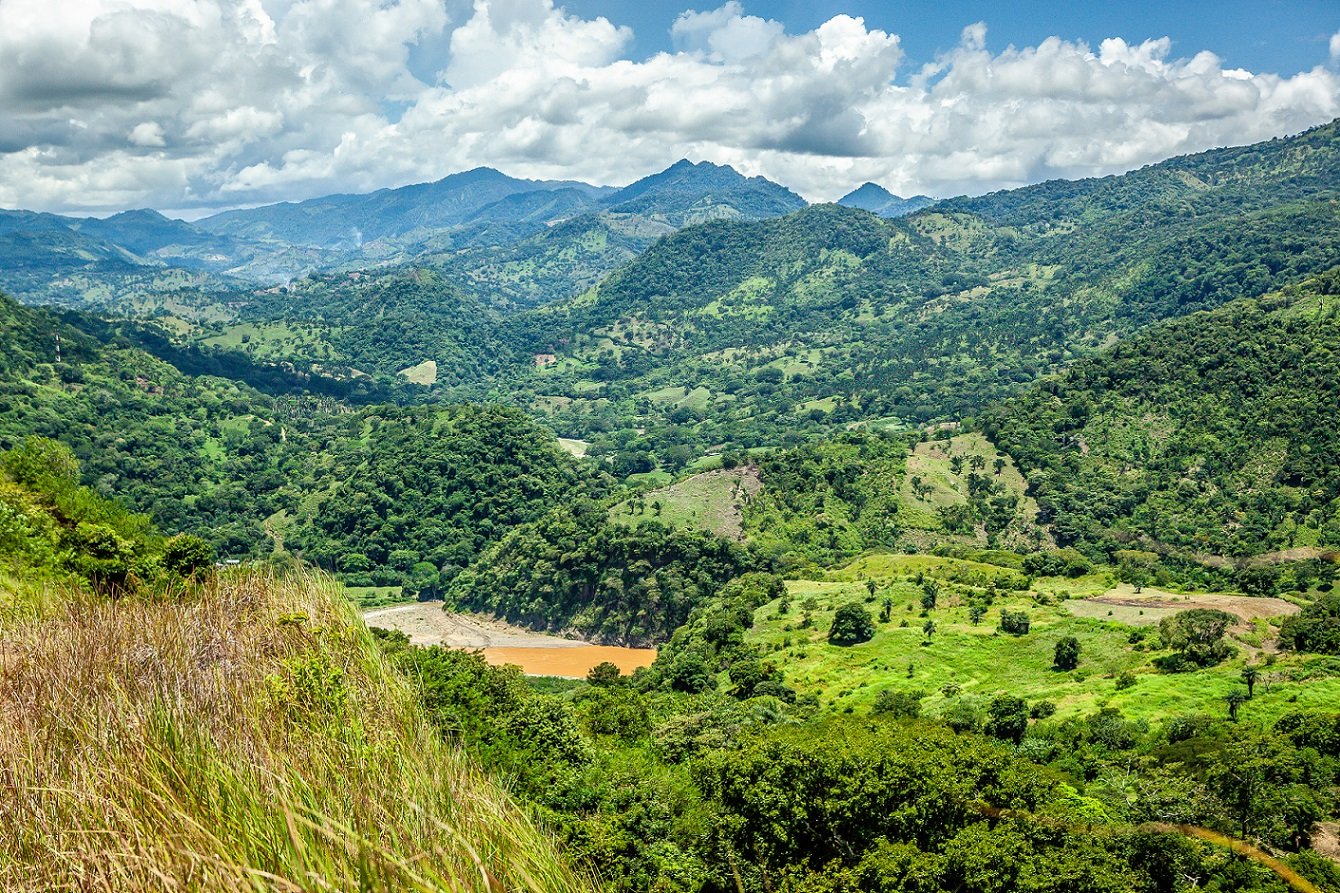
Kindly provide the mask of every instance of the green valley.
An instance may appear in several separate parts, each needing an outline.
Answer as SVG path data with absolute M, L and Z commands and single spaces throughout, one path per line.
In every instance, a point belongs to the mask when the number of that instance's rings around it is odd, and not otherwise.
M 422 184 L 229 210 L 188 223 L 143 212 L 98 219 L 9 212 L 0 217 L 0 265 L 31 306 L 0 296 L 0 790 L 0 886 L 17 890 L 585 890 L 612 893 L 1306 893 L 1340 890 L 1340 252 L 1340 122 L 1289 137 L 1175 158 L 1115 176 L 1046 182 L 974 197 L 902 199 L 869 182 L 836 204 L 811 204 L 776 182 L 685 160 L 623 188 L 510 177 L 485 167 Z M 580 678 L 523 676 L 493 649 L 586 645 L 649 647 L 632 675 L 601 662 Z M 475 628 L 487 649 L 414 644 L 424 616 Z

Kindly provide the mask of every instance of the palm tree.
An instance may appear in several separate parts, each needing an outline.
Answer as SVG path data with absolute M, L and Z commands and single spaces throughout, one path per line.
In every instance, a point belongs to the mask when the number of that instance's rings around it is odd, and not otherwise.
M 1224 697 L 1228 707 L 1230 721 L 1236 722 L 1238 718 L 1238 713 L 1240 706 L 1249 700 L 1249 694 L 1240 690 L 1234 690 Z
M 1247 699 L 1250 700 L 1254 695 L 1254 686 L 1258 678 L 1259 672 L 1258 668 L 1254 665 L 1249 664 L 1243 668 L 1241 676 L 1247 687 Z

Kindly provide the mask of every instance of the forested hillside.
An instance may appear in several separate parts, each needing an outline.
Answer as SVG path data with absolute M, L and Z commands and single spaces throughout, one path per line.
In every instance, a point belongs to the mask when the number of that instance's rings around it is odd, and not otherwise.
M 600 493 L 599 472 L 581 468 L 559 449 L 553 437 L 516 410 L 493 406 L 373 407 L 358 409 L 331 397 L 270 396 L 239 382 L 210 375 L 193 375 L 152 356 L 97 321 L 24 308 L 0 296 L 0 330 L 10 348 L 0 362 L 0 447 L 14 446 L 34 434 L 68 443 L 82 464 L 82 480 L 105 495 L 114 495 L 151 516 L 164 530 L 199 533 L 224 556 L 256 556 L 294 551 L 325 567 L 348 571 L 381 585 L 400 585 L 418 563 L 431 559 L 434 571 L 467 565 L 484 545 L 500 538 L 510 524 L 538 517 L 581 481 Z M 302 380 L 289 373 L 289 390 L 302 392 Z
M 658 428 L 658 440 L 771 443 L 806 425 L 890 415 L 909 422 L 968 415 L 1031 381 L 1144 325 L 1295 283 L 1340 261 L 1340 221 L 1333 202 L 1340 179 L 1336 124 L 1297 137 L 1180 159 L 1104 180 L 1052 183 L 982 198 L 947 201 L 901 220 L 883 221 L 858 210 L 817 206 L 785 218 L 755 223 L 716 222 L 671 235 L 580 300 L 515 320 L 512 337 L 529 352 L 556 354 L 559 360 L 534 372 L 526 386 L 559 428 L 592 432 L 618 418 Z
M 1340 274 L 1332 271 L 1265 297 L 1240 301 L 1151 328 L 1013 399 L 983 413 L 982 428 L 1026 470 L 1043 511 L 1059 540 L 1100 556 L 1131 547 L 1194 556 L 1247 556 L 1287 549 L 1340 546 L 1340 483 L 1336 463 L 1340 445 L 1335 422 L 1340 415 Z

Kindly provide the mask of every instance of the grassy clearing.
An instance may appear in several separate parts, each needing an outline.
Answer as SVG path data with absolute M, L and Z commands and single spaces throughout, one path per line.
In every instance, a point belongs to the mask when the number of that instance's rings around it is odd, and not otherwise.
M 587 441 L 580 439 L 557 437 L 559 447 L 570 455 L 578 458 L 582 458 L 586 456 L 590 448 L 591 444 Z
M 758 609 L 749 639 L 762 648 L 799 692 L 817 694 L 826 708 L 867 711 L 881 689 L 926 692 L 923 709 L 934 715 L 959 699 L 980 700 L 1005 691 L 1033 701 L 1052 700 L 1061 715 L 1087 714 L 1108 706 L 1121 709 L 1127 716 L 1157 722 L 1187 712 L 1226 716 L 1225 695 L 1243 688 L 1241 674 L 1245 661 L 1262 659 L 1248 641 L 1259 629 L 1243 627 L 1239 656 L 1217 667 L 1184 674 L 1159 674 L 1150 660 L 1160 655 L 1154 635 L 1137 644 L 1130 639 L 1137 626 L 1115 615 L 1079 617 L 1073 610 L 1084 603 L 1064 597 L 1100 596 L 1110 588 L 1105 577 L 1039 579 L 1028 592 L 1003 590 L 1014 572 L 991 565 L 923 555 L 871 555 L 823 580 L 788 581 L 789 611 L 780 615 L 778 600 Z M 1273 665 L 1262 667 L 1255 698 L 1242 710 L 1243 722 L 1267 723 L 1294 709 L 1324 709 L 1340 700 L 1340 660 L 1280 655 Z M 892 620 L 880 624 L 872 641 L 846 648 L 829 645 L 825 639 L 837 606 L 859 601 L 877 618 L 885 596 L 893 600 Z M 1081 643 L 1082 657 L 1078 670 L 1062 673 L 1051 668 L 1056 640 L 1073 634 Z M 978 625 L 971 624 L 966 595 L 989 585 L 992 579 L 1002 588 Z M 1031 619 L 1030 632 L 1020 637 L 997 631 L 1001 609 L 1025 611 Z M 923 617 L 918 573 L 941 584 L 937 606 Z M 928 618 L 936 624 L 928 643 L 922 627 Z M 1119 689 L 1120 675 L 1129 673 L 1135 684 Z M 876 581 L 876 596 L 869 596 L 866 579 Z M 807 613 L 812 625 L 802 628 Z
M 329 359 L 338 358 L 328 339 L 334 332 L 315 325 L 292 324 L 285 322 L 267 322 L 255 323 L 248 322 L 228 325 L 217 334 L 201 339 L 204 345 L 244 350 L 260 358 L 286 358 L 296 350 Z
M 706 530 L 731 539 L 743 540 L 743 511 L 745 506 L 761 489 L 757 466 L 742 466 L 728 470 L 712 470 L 686 478 L 668 486 L 645 493 L 638 502 L 624 501 L 611 508 L 609 517 L 615 522 L 632 526 L 646 519 L 653 519 L 672 527 Z
M 418 364 L 401 370 L 397 373 L 413 383 L 425 386 L 430 386 L 436 383 L 438 370 L 436 361 L 429 359 Z
M 508 799 L 431 729 L 402 678 L 392 671 L 334 583 L 320 578 L 237 574 L 166 602 L 136 597 L 110 601 L 70 591 L 44 613 L 14 610 L 0 613 L 0 772 L 6 791 L 0 799 L 0 888 L 20 893 L 60 890 L 133 891 L 492 890 L 561 891 L 588 889 L 557 859 L 553 846 Z
M 361 609 L 375 608 L 390 605 L 413 602 L 414 599 L 404 597 L 401 586 L 369 586 L 365 587 L 351 586 L 343 587 L 346 598 Z
M 1050 537 L 1033 522 L 1040 510 L 1035 500 L 1026 494 L 1027 481 L 1009 457 L 998 451 L 992 443 L 979 433 L 956 436 L 946 441 L 932 440 L 919 443 L 908 456 L 905 474 L 900 484 L 900 523 L 911 529 L 936 530 L 941 527 L 940 511 L 947 507 L 965 504 L 968 500 L 968 474 L 973 473 L 990 478 L 1019 500 L 1014 520 L 1003 535 L 1002 543 L 1033 548 L 1039 536 L 1043 544 L 1050 544 Z M 1000 469 L 996 468 L 996 460 L 1001 460 Z M 977 538 L 984 543 L 983 532 Z

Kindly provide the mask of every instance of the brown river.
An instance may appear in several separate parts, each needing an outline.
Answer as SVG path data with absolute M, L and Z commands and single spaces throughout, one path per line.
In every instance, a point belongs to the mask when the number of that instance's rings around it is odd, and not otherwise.
M 650 664 L 656 657 L 656 649 L 647 649 L 597 645 L 518 628 L 499 621 L 468 615 L 446 613 L 440 600 L 374 609 L 366 612 L 362 616 L 368 625 L 402 631 L 408 635 L 412 644 L 435 645 L 482 651 L 487 661 L 494 665 L 515 665 L 528 675 L 580 678 L 600 662 L 612 662 L 626 674 Z

